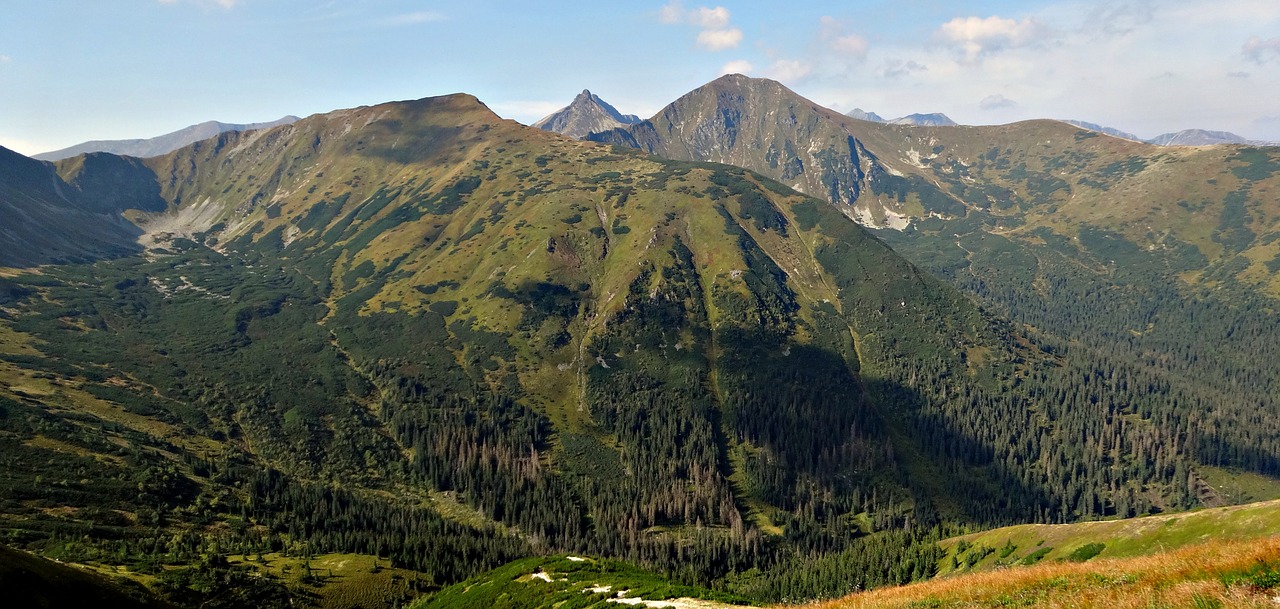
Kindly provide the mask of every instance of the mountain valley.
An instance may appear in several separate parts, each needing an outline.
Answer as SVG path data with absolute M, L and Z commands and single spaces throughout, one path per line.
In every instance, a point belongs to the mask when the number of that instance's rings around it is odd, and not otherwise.
M 0 153 L 0 412 L 0 528 L 7 544 L 70 562 L 122 567 L 181 606 L 217 606 L 227 588 L 252 589 L 263 607 L 325 602 L 320 556 L 357 556 L 387 570 L 385 607 L 435 590 L 442 605 L 470 587 L 451 587 L 516 559 L 583 554 L 648 586 L 657 575 L 697 593 L 755 604 L 827 597 L 935 576 L 955 535 L 1007 525 L 1126 517 L 1267 499 L 1280 488 L 1280 371 L 1276 371 L 1280 154 L 1274 147 L 1156 148 L 1045 120 L 995 127 L 872 124 L 817 106 L 774 82 L 729 75 L 693 91 L 645 122 L 622 115 L 586 90 L 572 106 L 601 107 L 535 128 L 502 119 L 465 93 L 340 110 L 257 131 L 227 131 L 149 159 L 92 152 L 51 163 Z M 254 577 L 253 565 L 289 560 L 290 570 Z M 588 124 L 577 140 L 551 131 Z

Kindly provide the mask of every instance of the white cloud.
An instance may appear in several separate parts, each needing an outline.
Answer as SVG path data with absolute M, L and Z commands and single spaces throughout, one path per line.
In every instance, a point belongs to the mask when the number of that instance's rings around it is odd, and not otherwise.
M 996 16 L 984 18 L 971 16 L 955 18 L 941 26 L 934 35 L 936 39 L 958 51 L 965 62 L 975 62 L 987 55 L 1005 49 L 1029 46 L 1039 42 L 1049 34 L 1048 29 L 1033 18 L 1028 17 L 1021 20 L 1007 19 Z
M 720 30 L 705 30 L 699 33 L 696 40 L 696 44 L 701 48 L 713 51 L 717 51 L 735 48 L 740 44 L 743 38 L 742 30 L 735 28 Z
M 671 24 L 677 24 L 682 22 L 685 14 L 682 3 L 676 1 L 672 1 L 661 8 L 659 12 L 659 19 L 662 23 Z
M 882 73 L 887 78 L 898 78 L 916 72 L 928 71 L 928 67 L 913 60 L 890 59 L 885 62 Z
M 865 59 L 869 50 L 869 44 L 866 38 L 860 35 L 847 33 L 844 22 L 829 16 L 823 16 L 820 20 L 821 25 L 819 37 L 828 48 L 834 51 L 843 58 L 851 58 L 859 60 Z
M 1001 94 L 994 94 L 984 97 L 979 103 L 979 108 L 985 111 L 1016 108 L 1018 104 L 1013 100 L 1008 98 Z
M 196 0 L 202 3 L 212 3 L 229 10 L 233 8 L 238 4 L 239 0 Z M 177 4 L 182 0 L 158 0 L 160 4 L 172 5 L 173 4 Z
M 10 55 L 0 54 L 0 64 L 5 64 L 10 63 L 13 59 L 9 56 Z
M 446 18 L 443 14 L 435 11 L 419 11 L 410 13 L 393 16 L 383 20 L 381 23 L 387 26 L 400 26 L 442 21 Z
M 687 18 L 689 22 L 700 27 L 708 29 L 724 29 L 728 26 L 730 18 L 730 12 L 724 7 L 718 6 L 713 8 L 704 7 L 700 7 L 689 12 Z
M 1242 51 L 1245 56 L 1258 64 L 1262 64 L 1272 59 L 1280 58 L 1280 38 L 1273 38 L 1264 40 L 1259 37 L 1255 36 L 1249 39 L 1242 47 Z
M 1140 2 L 1136 4 L 1106 5 L 1097 7 L 1090 12 L 1083 25 L 1086 31 L 1096 37 L 1117 37 L 1131 34 L 1154 19 L 1154 8 L 1150 3 Z
M 695 26 L 701 29 L 696 38 L 696 44 L 700 48 L 712 51 L 718 51 L 736 48 L 741 44 L 744 36 L 740 29 L 730 26 L 731 12 L 723 6 L 709 7 L 702 6 L 687 10 L 679 0 L 673 0 L 659 10 L 659 20 L 666 24 L 682 24 Z
M 775 60 L 766 71 L 767 76 L 776 80 L 784 82 L 791 83 L 804 79 L 812 72 L 813 66 L 806 62 L 795 60 Z
M 719 74 L 722 76 L 728 74 L 749 74 L 755 70 L 754 66 L 749 61 L 740 59 L 728 62 L 721 69 Z

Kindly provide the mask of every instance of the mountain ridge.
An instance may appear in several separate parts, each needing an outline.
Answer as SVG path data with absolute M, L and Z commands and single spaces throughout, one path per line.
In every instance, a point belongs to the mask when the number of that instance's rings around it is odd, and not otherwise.
M 300 117 L 289 115 L 274 121 L 244 124 L 226 123 L 215 121 L 207 121 L 155 137 L 119 140 L 93 140 L 58 150 L 32 155 L 35 160 L 56 161 L 86 153 L 99 152 L 107 152 L 120 155 L 142 158 L 158 156 L 224 132 L 266 129 L 295 122 Z

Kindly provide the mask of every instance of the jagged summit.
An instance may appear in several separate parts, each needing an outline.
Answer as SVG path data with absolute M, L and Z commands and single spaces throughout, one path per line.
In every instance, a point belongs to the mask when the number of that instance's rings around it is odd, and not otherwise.
M 569 105 L 536 122 L 532 126 L 540 129 L 560 133 L 567 136 L 581 139 L 593 132 L 598 132 L 642 122 L 638 116 L 621 114 L 617 109 L 585 88 Z

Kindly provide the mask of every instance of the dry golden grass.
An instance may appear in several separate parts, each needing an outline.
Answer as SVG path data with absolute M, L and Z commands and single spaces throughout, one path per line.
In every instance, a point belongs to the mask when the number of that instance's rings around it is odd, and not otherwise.
M 1166 553 L 1134 558 L 1099 560 L 1083 563 L 1053 563 L 938 579 L 902 587 L 881 589 L 808 606 L 812 609 L 1031 607 L 1048 609 L 1087 608 L 1143 609 L 1162 608 L 1275 608 L 1280 604 L 1273 598 L 1278 592 L 1258 590 L 1245 585 L 1224 585 L 1223 576 L 1244 573 L 1262 563 L 1280 564 L 1280 536 L 1250 541 L 1211 542 Z

